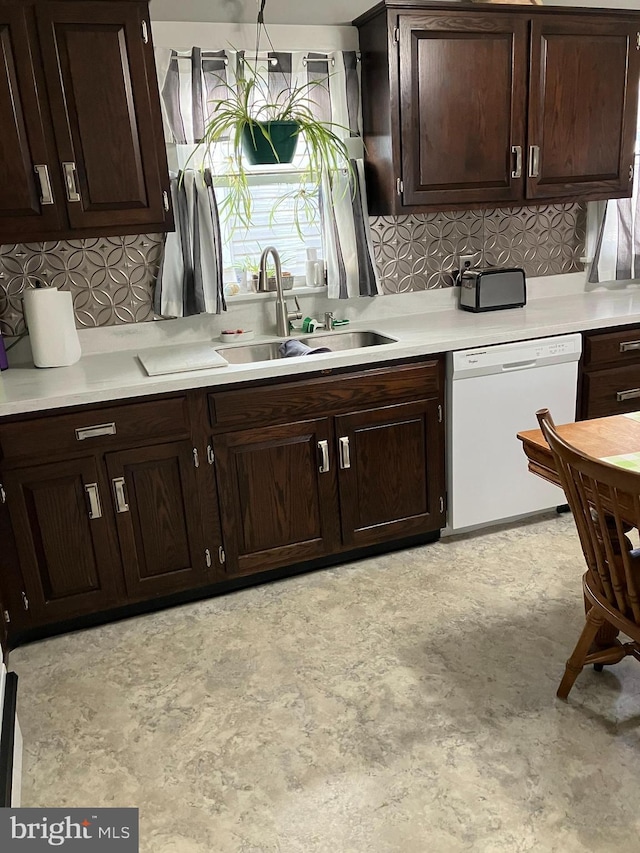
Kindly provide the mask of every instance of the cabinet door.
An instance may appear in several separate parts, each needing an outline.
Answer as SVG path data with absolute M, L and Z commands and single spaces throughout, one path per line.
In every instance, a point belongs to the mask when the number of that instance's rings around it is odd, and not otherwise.
M 42 113 L 39 103 L 26 15 L 27 10 L 18 6 L 0 4 L 0 243 L 15 242 L 48 229 L 54 230 L 60 226 L 58 211 L 50 184 L 50 169 L 56 166 L 55 156 L 47 142 L 48 120 Z
M 339 530 L 334 459 L 331 453 L 331 430 L 328 418 L 303 422 L 237 432 L 216 437 L 214 442 L 227 570 L 230 574 L 249 574 L 324 556 L 339 547 Z
M 142 28 L 144 4 L 117 2 L 54 2 L 36 6 L 43 58 L 62 173 L 67 192 L 67 211 L 72 228 L 105 228 L 155 225 L 165 221 L 157 139 L 161 129 L 155 81 L 146 76 L 153 70 L 146 63 L 146 53 L 152 47 L 144 41 Z
M 4 478 L 9 509 L 30 608 L 34 623 L 62 620 L 103 610 L 117 603 L 119 589 L 117 576 L 120 570 L 111 535 L 104 482 L 94 459 L 87 458 L 5 472 Z
M 516 200 L 522 195 L 523 179 L 520 165 L 525 129 L 526 70 L 526 21 L 515 15 L 496 13 L 416 13 L 399 16 L 400 62 L 400 93 L 403 205 L 439 204 L 445 210 L 449 204 Z
M 0 482 L 0 610 L 0 622 L 5 628 L 5 635 L 8 639 L 22 628 L 27 627 L 30 621 L 29 602 L 26 593 L 26 586 L 21 571 L 16 542 L 6 502 L 6 494 L 4 486 Z
M 437 398 L 364 411 L 336 417 L 336 436 L 339 464 L 339 483 L 343 541 L 346 546 L 359 547 L 436 530 L 444 526 L 444 449 L 442 424 L 439 420 L 439 403 Z
M 640 53 L 636 47 L 637 25 L 614 20 L 546 16 L 533 21 L 531 43 L 531 75 L 529 105 L 527 197 L 532 198 L 558 198 L 585 195 L 606 197 L 630 195 L 632 187 L 631 170 L 634 160 Z
M 106 456 L 126 585 L 129 598 L 150 598 L 205 584 L 208 580 L 206 559 L 201 529 L 196 478 L 191 442 L 183 441 L 158 446 L 111 453 Z

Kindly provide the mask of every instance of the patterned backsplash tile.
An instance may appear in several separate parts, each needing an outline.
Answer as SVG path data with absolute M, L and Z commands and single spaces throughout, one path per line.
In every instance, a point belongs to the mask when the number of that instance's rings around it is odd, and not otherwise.
M 0 246 L 0 332 L 10 335 L 21 333 L 24 329 L 22 294 L 25 287 L 34 287 L 38 279 L 45 285 L 72 291 L 77 327 L 90 327 L 138 322 L 153 319 L 153 292 L 162 250 L 163 235 L 145 235 L 41 243 L 17 244 Z
M 375 256 L 385 293 L 399 293 L 452 286 L 458 255 L 475 254 L 479 264 L 522 267 L 528 276 L 540 276 L 580 271 L 584 268 L 580 260 L 585 254 L 586 224 L 586 204 L 572 204 L 502 209 L 479 210 L 391 217 L 374 217 L 371 221 Z
M 452 286 L 457 257 L 461 254 L 475 254 L 480 262 L 488 265 L 521 266 L 530 277 L 581 271 L 580 259 L 585 252 L 586 204 L 573 204 L 390 217 L 371 217 L 375 258 L 386 294 Z M 140 322 L 153 319 L 153 291 L 163 244 L 163 235 L 150 235 L 0 246 L 0 332 L 11 336 L 23 332 L 22 293 L 25 287 L 34 287 L 37 281 L 72 292 L 77 326 L 88 327 Z

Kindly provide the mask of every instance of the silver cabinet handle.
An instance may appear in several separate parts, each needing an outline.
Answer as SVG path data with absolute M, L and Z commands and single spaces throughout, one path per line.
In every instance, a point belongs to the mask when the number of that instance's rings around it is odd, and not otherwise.
M 640 388 L 619 391 L 616 396 L 618 402 L 623 402 L 630 399 L 640 398 Z
M 48 166 L 45 164 L 40 165 L 34 165 L 34 170 L 38 177 L 40 185 L 41 191 L 40 203 L 43 205 L 49 205 L 54 204 L 53 194 L 49 176 Z
M 117 513 L 124 513 L 129 511 L 129 505 L 127 501 L 125 479 L 121 477 L 112 479 L 112 483 Z
M 62 163 L 68 202 L 77 202 L 81 200 L 80 194 L 78 193 L 76 179 L 76 166 L 75 162 L 66 162 Z
M 102 517 L 102 510 L 98 486 L 97 482 L 84 485 L 85 492 L 88 498 L 89 504 L 89 518 L 93 520 L 98 519 Z
M 162 195 L 163 199 L 163 205 L 165 212 L 169 212 L 170 207 L 169 198 L 167 191 L 163 191 Z
M 539 177 L 540 157 L 540 148 L 536 145 L 531 145 L 529 149 L 529 170 L 528 174 L 530 178 L 535 178 Z
M 522 146 L 516 145 L 518 146 L 512 146 L 511 149 L 512 154 L 515 155 L 515 169 L 511 173 L 511 178 L 520 178 L 522 175 Z
M 350 457 L 350 445 L 348 437 L 339 437 L 339 445 L 340 467 L 342 470 L 351 468 Z
M 112 422 L 81 428 L 75 429 L 76 440 L 80 441 L 96 437 L 116 434 L 116 424 Z
M 619 350 L 621 353 L 629 351 L 640 350 L 640 341 L 630 341 L 624 342 L 619 344 Z
M 319 468 L 319 473 L 328 473 L 330 470 L 330 462 L 328 444 L 328 440 L 320 440 L 317 444 L 321 457 L 321 462 Z

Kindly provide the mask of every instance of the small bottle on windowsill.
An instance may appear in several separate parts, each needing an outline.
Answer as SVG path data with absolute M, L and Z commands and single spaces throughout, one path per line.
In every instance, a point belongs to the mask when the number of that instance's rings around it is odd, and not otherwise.
M 317 270 L 318 266 L 317 253 L 317 249 L 313 248 L 309 248 L 306 250 L 307 258 L 305 272 L 305 276 L 306 286 L 313 287 L 317 286 Z

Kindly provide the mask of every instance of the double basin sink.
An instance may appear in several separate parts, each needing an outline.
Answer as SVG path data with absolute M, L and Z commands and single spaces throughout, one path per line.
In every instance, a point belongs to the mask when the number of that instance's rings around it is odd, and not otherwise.
M 397 343 L 396 339 L 371 331 L 350 331 L 346 332 L 334 332 L 323 334 L 315 334 L 299 339 L 304 344 L 313 348 L 325 347 L 335 352 L 340 352 L 367 347 Z M 269 342 L 243 345 L 233 345 L 215 350 L 231 364 L 242 364 L 281 359 L 280 348 L 282 341 Z

